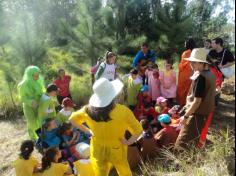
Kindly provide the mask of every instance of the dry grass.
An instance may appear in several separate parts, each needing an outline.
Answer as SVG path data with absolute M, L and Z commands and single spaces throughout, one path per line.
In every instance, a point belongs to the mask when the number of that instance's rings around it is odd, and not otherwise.
M 234 172 L 235 169 L 234 164 L 234 150 L 235 146 L 234 142 L 235 138 L 235 97 L 233 93 L 225 92 L 227 94 L 222 94 L 220 104 L 216 111 L 210 130 L 210 135 L 208 136 L 213 143 L 211 146 L 207 146 L 204 151 L 196 153 L 193 152 L 187 155 L 176 156 L 167 151 L 164 151 L 165 157 L 150 161 L 141 167 L 134 175 L 145 176 L 216 176 L 222 176 L 233 175 L 228 171 Z M 20 144 L 23 140 L 27 139 L 26 122 L 21 118 L 18 117 L 14 120 L 4 120 L 0 121 L 0 169 L 0 176 L 14 176 L 14 171 L 11 166 L 11 164 L 17 157 Z M 227 86 L 234 86 L 234 80 L 227 80 Z M 40 157 L 36 152 L 35 154 Z

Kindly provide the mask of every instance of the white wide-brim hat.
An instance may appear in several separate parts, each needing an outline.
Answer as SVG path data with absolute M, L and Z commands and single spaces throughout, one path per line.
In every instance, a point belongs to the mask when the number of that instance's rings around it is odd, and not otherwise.
M 207 56 L 209 52 L 209 51 L 204 48 L 196 48 L 192 50 L 190 57 L 185 59 L 186 60 L 194 62 L 198 62 L 207 63 L 209 64 L 209 62 L 207 62 Z
M 90 97 L 89 104 L 90 106 L 97 107 L 104 107 L 108 106 L 121 91 L 124 85 L 123 84 L 120 80 L 109 81 L 108 79 L 104 78 L 100 78 L 94 83 L 93 88 L 94 94 Z

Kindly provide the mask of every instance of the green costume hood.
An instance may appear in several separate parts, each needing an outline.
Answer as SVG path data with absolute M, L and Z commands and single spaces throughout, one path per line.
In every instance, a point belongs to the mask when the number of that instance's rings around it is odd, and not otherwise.
M 40 75 L 39 78 L 38 80 L 34 80 L 33 77 L 34 74 L 38 73 L 40 74 L 40 70 L 37 66 L 28 66 L 25 70 L 24 74 L 23 79 L 18 85 L 18 89 L 20 94 L 20 98 L 22 98 L 22 93 L 25 94 L 25 93 L 28 94 L 30 93 L 31 95 L 31 97 L 35 97 L 35 98 L 39 99 L 45 90 L 44 85 L 43 77 Z

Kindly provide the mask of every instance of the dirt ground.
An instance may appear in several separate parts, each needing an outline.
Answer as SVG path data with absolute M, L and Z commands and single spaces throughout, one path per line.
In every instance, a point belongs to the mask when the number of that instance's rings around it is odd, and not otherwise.
M 12 161 L 16 159 L 18 154 L 19 146 L 23 140 L 27 139 L 26 123 L 25 120 L 19 117 L 14 120 L 8 121 L 4 120 L 0 121 L 0 176 L 15 176 L 14 171 L 11 166 Z M 214 116 L 210 131 L 214 130 L 225 129 L 228 127 L 232 130 L 233 134 L 235 134 L 235 93 L 234 95 L 235 87 L 235 83 L 234 78 L 226 81 L 223 87 L 219 106 L 216 109 L 215 116 Z M 35 155 L 39 156 L 35 151 Z

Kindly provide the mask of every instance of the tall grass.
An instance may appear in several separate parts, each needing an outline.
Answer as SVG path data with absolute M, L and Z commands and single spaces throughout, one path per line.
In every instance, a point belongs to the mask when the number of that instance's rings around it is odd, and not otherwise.
M 235 160 L 234 161 L 235 151 L 235 139 L 234 135 L 230 134 L 229 128 L 225 131 L 220 131 L 220 133 L 216 133 L 209 137 L 211 137 L 212 144 L 207 146 L 201 151 L 193 147 L 190 151 L 182 153 L 175 154 L 170 151 L 166 149 L 160 150 L 161 157 L 150 162 L 146 163 L 141 166 L 141 175 L 146 176 L 165 176 L 169 175 L 178 176 L 225 176 L 234 175 L 234 170 L 235 170 L 234 166 Z

